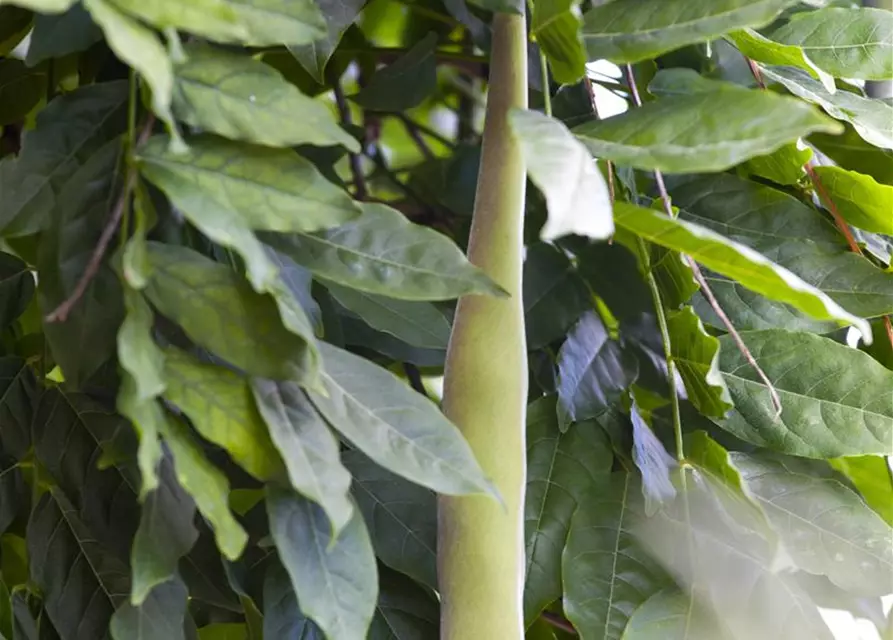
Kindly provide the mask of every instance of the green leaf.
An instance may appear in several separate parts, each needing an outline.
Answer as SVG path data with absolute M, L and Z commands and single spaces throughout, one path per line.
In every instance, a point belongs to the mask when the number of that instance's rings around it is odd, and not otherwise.
M 670 173 L 688 173 L 722 171 L 755 156 L 767 154 L 790 142 L 816 131 L 840 133 L 840 126 L 801 101 L 763 91 L 730 88 L 722 91 L 667 97 L 605 120 L 594 120 L 575 127 L 573 131 L 596 157 L 641 169 L 657 169 Z M 604 7 L 618 6 L 612 2 Z
M 708 93 L 732 90 L 740 90 L 741 86 L 733 83 L 705 77 L 693 69 L 684 68 L 659 69 L 649 83 L 647 88 L 648 92 L 657 97 L 680 96 L 701 93 Z
M 182 152 L 186 149 L 178 134 L 171 109 L 172 92 L 174 80 L 172 64 L 167 52 L 155 33 L 120 11 L 105 0 L 83 0 L 84 7 L 88 10 L 94 21 L 101 27 L 107 43 L 117 57 L 137 71 L 151 89 L 152 101 L 152 109 L 159 118 L 166 123 L 173 136 L 171 143 L 172 151 Z
M 431 302 L 398 300 L 328 283 L 326 283 L 327 290 L 338 303 L 361 318 L 372 327 L 380 331 L 390 334 L 411 345 L 423 348 L 445 350 L 449 341 L 451 326 L 451 313 L 443 312 Z
M 326 35 L 326 25 L 323 12 L 314 0 L 226 0 L 236 14 L 237 22 L 247 30 L 248 38 L 240 38 L 244 44 L 255 47 L 281 44 L 288 45 L 306 45 Z
M 776 15 L 789 6 L 795 4 L 794 0 L 639 0 L 632 3 L 609 3 L 596 6 L 584 15 L 583 35 L 590 61 L 606 58 L 616 63 L 632 63 L 656 57 L 661 54 L 691 44 L 712 40 L 730 31 L 750 27 L 759 27 L 770 23 Z
M 160 423 L 164 420 L 163 412 L 153 398 L 140 398 L 138 388 L 138 382 L 130 373 L 122 372 L 122 380 L 119 388 L 116 406 L 119 412 L 133 424 L 139 437 L 138 462 L 141 480 L 138 499 L 144 500 L 148 493 L 158 487 L 158 479 L 157 468 L 162 458 L 163 454 L 159 440 Z
M 366 204 L 360 217 L 337 228 L 315 234 L 283 235 L 263 234 L 262 240 L 322 278 L 358 290 L 405 300 L 446 300 L 469 294 L 505 295 L 503 291 L 479 269 L 468 262 L 461 250 L 447 237 L 429 228 L 409 222 L 400 212 L 381 204 Z
M 420 105 L 436 90 L 437 80 L 435 52 L 438 41 L 437 33 L 432 32 L 415 44 L 408 52 L 386 67 L 376 72 L 352 99 L 363 108 L 375 111 L 404 111 Z
M 26 117 L 45 95 L 47 82 L 46 72 L 42 69 L 29 69 L 21 60 L 2 58 L 0 62 L 0 126 L 8 125 L 25 119 Z
M 227 559 L 234 560 L 240 556 L 247 541 L 247 535 L 231 512 L 228 505 L 230 487 L 226 476 L 209 461 L 187 427 L 179 420 L 167 416 L 161 428 L 166 444 L 170 447 L 178 480 L 183 487 L 193 498 L 200 512 L 213 528 L 218 547 Z
M 135 397 L 139 400 L 150 400 L 160 395 L 164 389 L 164 354 L 152 339 L 154 315 L 151 309 L 141 294 L 130 289 L 125 289 L 124 296 L 127 313 L 120 327 L 117 338 L 118 358 L 121 365 L 133 378 L 136 389 Z
M 152 277 L 145 291 L 150 301 L 161 313 L 179 324 L 190 338 L 236 366 L 254 375 L 284 379 L 295 377 L 302 379 L 314 373 L 317 367 L 317 355 L 312 344 L 313 334 L 308 322 L 307 336 L 303 339 L 286 329 L 280 320 L 274 300 L 253 290 L 247 282 L 229 267 L 183 247 L 152 242 L 148 244 L 148 259 L 152 269 Z
M 39 13 L 61 13 L 67 11 L 77 0 L 0 0 L 0 4 L 8 4 L 15 5 L 29 9 Z
M 730 452 L 712 438 L 704 431 L 696 431 L 685 435 L 684 448 L 686 456 L 686 460 L 692 463 L 697 467 L 708 472 L 739 493 L 743 493 L 743 489 L 741 473 L 733 464 Z
M 528 623 L 537 617 L 547 605 L 562 597 L 561 553 L 565 545 L 573 514 L 591 486 L 602 485 L 608 480 L 613 460 L 611 449 L 604 432 L 594 421 L 577 423 L 566 434 L 560 431 L 556 416 L 556 401 L 552 395 L 538 399 L 528 407 L 527 422 L 527 484 L 525 502 L 526 567 L 524 597 L 524 617 Z
M 438 602 L 432 595 L 410 579 L 390 571 L 385 570 L 380 572 L 379 597 L 375 615 L 369 630 L 368 640 L 427 640 L 438 637 L 440 614 Z
M 24 262 L 11 254 L 0 252 L 0 328 L 6 329 L 18 318 L 23 314 L 33 298 L 35 290 L 35 276 Z
M 828 461 L 834 469 L 845 475 L 858 490 L 863 498 L 888 525 L 893 526 L 893 479 L 889 470 L 887 458 L 870 455 L 836 458 Z
M 244 640 L 249 637 L 248 627 L 243 623 L 213 623 L 198 629 L 198 640 Z
M 136 17 L 159 30 L 177 29 L 186 31 L 215 40 L 229 41 L 240 40 L 247 37 L 247 28 L 240 20 L 236 12 L 227 0 L 197 0 L 185 3 L 166 0 L 158 0 L 151 2 L 141 2 L 137 0 L 110 0 L 121 11 Z
M 870 341 L 871 330 L 866 321 L 849 313 L 824 293 L 811 286 L 786 269 L 775 264 L 750 248 L 722 236 L 706 228 L 676 219 L 672 219 L 655 210 L 638 207 L 624 203 L 615 203 L 615 223 L 620 227 L 628 230 L 651 242 L 687 254 L 708 268 L 734 279 L 750 289 L 780 302 L 785 302 L 819 320 L 833 320 L 841 324 L 852 324 Z
M 566 332 L 592 305 L 591 296 L 585 283 L 575 270 L 566 255 L 552 245 L 540 242 L 527 246 L 523 276 L 523 296 L 527 347 L 529 351 L 541 348 L 562 337 Z
M 254 396 L 259 410 L 267 425 L 272 439 L 282 456 L 293 488 L 322 507 L 332 525 L 332 537 L 337 536 L 348 523 L 353 515 L 353 506 L 349 500 L 350 475 L 341 463 L 339 452 L 339 443 L 300 387 L 292 382 L 276 382 L 271 380 L 255 379 L 253 383 Z
M 879 184 L 872 177 L 838 167 L 822 166 L 814 168 L 823 188 L 835 205 L 841 215 L 848 223 L 865 230 L 889 235 L 893 235 L 893 186 Z
M 222 209 L 234 215 L 251 229 L 283 232 L 292 231 L 310 232 L 337 226 L 358 217 L 359 209 L 346 192 L 327 181 L 311 163 L 290 149 L 277 149 L 244 144 L 209 135 L 203 135 L 189 139 L 190 151 L 185 154 L 173 153 L 163 136 L 153 137 L 139 151 L 140 168 L 144 176 L 168 194 L 174 205 L 183 210 L 186 215 L 207 216 Z
M 558 354 L 558 418 L 562 430 L 566 430 L 568 424 L 597 417 L 620 397 L 638 376 L 638 366 L 634 357 L 627 351 L 621 349 L 620 343 L 610 338 L 604 324 L 594 311 L 587 312 L 571 331 Z
M 187 613 L 187 600 L 188 592 L 184 584 L 178 578 L 157 586 L 142 606 L 136 607 L 128 603 L 123 604 L 112 617 L 110 629 L 113 640 L 185 640 L 184 627 L 184 619 Z
M 678 638 L 686 640 L 715 640 L 730 639 L 734 637 L 730 632 L 722 627 L 705 608 L 697 604 L 694 597 L 674 588 L 669 588 L 653 595 L 635 609 L 631 616 L 622 636 L 622 640 L 664 640 L 668 638 Z
M 835 93 L 836 87 L 832 75 L 824 71 L 809 58 L 805 49 L 794 44 L 787 44 L 769 39 L 753 29 L 744 29 L 739 31 L 732 32 L 728 36 L 742 54 L 748 58 L 767 64 L 797 67 L 806 71 L 813 77 L 819 80 L 829 93 Z
M 150 596 L 166 590 L 163 584 L 177 576 L 177 567 L 180 559 L 188 553 L 198 539 L 199 531 L 194 527 L 195 504 L 188 494 L 177 482 L 169 458 L 160 465 L 161 482 L 147 497 L 142 507 L 140 523 L 133 540 L 130 560 L 133 573 L 130 600 L 132 605 L 142 607 Z M 184 590 L 181 596 L 185 603 L 186 594 Z
M 560 121 L 534 111 L 514 110 L 509 114 L 510 124 L 521 149 L 530 179 L 545 195 L 548 211 L 548 219 L 541 232 L 542 239 L 548 241 L 564 235 L 575 234 L 597 239 L 609 238 L 614 230 L 611 216 L 611 201 L 606 181 L 585 147 L 577 141 Z
M 719 369 L 719 340 L 706 332 L 701 321 L 692 308 L 687 306 L 681 310 L 669 313 L 667 317 L 667 323 L 674 362 L 684 383 L 688 399 L 705 416 L 723 417 L 733 406 L 728 390 Z
M 249 382 L 232 371 L 218 366 L 200 363 L 182 352 L 170 349 L 166 351 L 165 371 L 167 386 L 164 397 L 177 406 L 186 414 L 203 437 L 225 449 L 244 469 L 259 479 L 264 480 L 280 476 L 282 469 L 282 462 L 263 421 L 255 406 Z
M 52 223 L 41 238 L 38 259 L 39 286 L 38 298 L 42 315 L 47 315 L 73 294 L 92 257 L 94 249 L 118 194 L 116 172 L 120 148 L 117 141 L 111 141 L 76 172 L 60 195 L 59 206 L 53 210 Z M 65 321 L 45 322 L 44 327 L 47 339 L 68 383 L 78 388 L 111 357 L 115 348 L 115 335 L 123 317 L 123 307 L 118 279 L 110 267 L 104 262 Z
M 325 636 L 316 624 L 301 612 L 288 574 L 279 562 L 271 562 L 265 574 L 263 586 L 263 633 L 266 638 L 296 638 L 302 640 L 325 640 Z M 233 640 L 244 640 L 245 634 Z
M 344 33 L 354 21 L 365 4 L 365 0 L 318 0 L 317 4 L 324 17 L 325 27 L 324 33 L 309 44 L 301 46 L 288 46 L 289 50 L 305 70 L 320 84 L 324 84 L 325 79 L 324 74 L 329 59 L 339 44 Z
M 437 510 L 436 494 L 425 488 L 407 481 L 391 473 L 357 450 L 344 451 L 342 458 L 353 477 L 353 495 L 366 523 L 377 557 L 386 565 L 433 589 L 437 589 L 436 558 Z
M 359 146 L 356 140 L 337 125 L 332 112 L 323 102 L 305 96 L 273 68 L 253 58 L 202 45 L 193 45 L 186 48 L 187 60 L 175 66 L 175 84 L 173 98 L 173 109 L 178 118 L 186 123 L 229 138 L 275 147 L 288 147 L 301 144 L 326 145 L 342 145 L 352 152 L 359 152 Z
M 374 461 L 395 473 L 438 492 L 453 495 L 488 493 L 495 495 L 495 490 L 475 460 L 469 446 L 456 426 L 449 422 L 432 402 L 416 392 L 388 371 L 348 352 L 323 343 L 321 347 L 325 368 L 322 379 L 327 396 L 310 391 L 311 400 L 331 425 Z
M 17 46 L 27 34 L 31 28 L 32 24 L 32 13 L 25 9 L 16 6 L 6 5 L 0 1 L 0 56 L 5 56 Z
M 882 80 L 893 78 L 893 13 L 882 9 L 866 8 L 827 8 L 795 14 L 788 22 L 770 34 L 773 40 L 798 47 L 820 67 L 835 77 Z
M 780 330 L 742 332 L 743 338 L 757 362 L 775 386 L 782 402 L 782 414 L 777 419 L 767 388 L 728 337 L 721 338 L 721 368 L 736 408 L 718 425 L 745 441 L 787 454 L 814 458 L 893 453 L 893 406 L 889 401 L 889 390 L 893 384 L 893 373 L 864 353 L 823 337 Z
M 378 587 L 378 577 L 372 545 L 362 518 L 357 513 L 334 541 L 330 542 L 330 525 L 321 508 L 309 501 L 289 491 L 268 486 L 267 501 L 271 532 L 283 564 L 288 572 L 302 611 L 321 628 L 328 638 L 361 638 L 365 636 L 374 613 Z
M 562 553 L 562 580 L 564 588 L 563 608 L 568 618 L 582 638 L 620 639 L 634 608 L 672 583 L 646 551 L 637 544 L 632 528 L 637 518 L 642 518 L 640 484 L 630 473 L 611 474 L 606 483 L 594 486 L 581 502 L 572 519 L 566 545 Z
M 811 148 L 807 147 L 800 149 L 796 143 L 788 143 L 770 154 L 751 158 L 741 167 L 746 173 L 767 179 L 780 185 L 796 185 L 806 176 L 805 165 L 813 158 L 813 152 Z
M 797 459 L 775 456 L 732 453 L 732 461 L 741 473 L 746 492 L 761 507 L 773 529 L 777 532 L 796 565 L 809 573 L 826 575 L 836 584 L 847 591 L 876 596 L 886 595 L 893 591 L 893 546 L 890 542 L 893 531 L 856 493 L 834 478 L 825 465 Z
M 836 136 L 825 134 L 814 134 L 809 137 L 809 142 L 839 165 L 866 175 L 874 177 L 878 182 L 889 185 L 893 185 L 893 152 L 870 145 L 861 137 L 851 125 L 846 125 L 846 130 L 842 135 Z
M 586 53 L 581 35 L 582 19 L 579 7 L 579 0 L 541 0 L 533 5 L 530 29 L 541 49 L 545 54 L 556 82 L 564 84 L 575 84 L 585 75 Z
M 26 62 L 29 66 L 34 66 L 43 61 L 85 51 L 102 38 L 102 32 L 81 4 L 75 4 L 63 14 L 36 15 L 34 21 L 34 27 L 27 51 Z
M 126 118 L 127 82 L 107 82 L 80 88 L 69 94 L 58 97 L 38 113 L 35 129 L 24 133 L 21 153 L 14 159 L 8 158 L 0 162 L 0 227 L 4 237 L 28 235 L 42 229 L 56 205 L 67 201 L 59 198 L 61 191 L 72 177 L 104 144 L 124 131 Z
M 864 140 L 875 146 L 887 149 L 893 149 L 893 107 L 880 100 L 866 98 L 851 92 L 842 90 L 832 94 L 828 93 L 820 83 L 814 80 L 804 71 L 789 67 L 762 67 L 761 72 L 766 79 L 779 83 L 796 96 L 818 105 L 832 117 L 850 123 Z M 838 131 L 830 131 L 826 133 L 838 133 Z
M 26 360 L 13 356 L 0 357 L 0 426 L 0 450 L 18 459 L 24 458 L 31 446 L 32 432 L 32 418 L 36 397 L 36 379 Z

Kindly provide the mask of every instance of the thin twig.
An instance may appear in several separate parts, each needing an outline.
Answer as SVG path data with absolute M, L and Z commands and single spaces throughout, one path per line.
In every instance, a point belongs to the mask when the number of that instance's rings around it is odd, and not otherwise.
M 355 190 L 355 197 L 359 200 L 365 200 L 368 194 L 365 180 L 362 169 L 361 158 L 359 154 L 353 153 L 349 153 L 349 162 Z M 341 122 L 346 127 L 351 125 L 352 121 L 348 104 L 339 80 L 333 81 L 333 90 L 336 104 Z
M 410 363 L 403 363 L 403 368 L 411 387 L 417 392 L 423 396 L 428 397 L 427 391 L 424 384 L 420 371 L 416 366 Z
M 130 197 L 136 184 L 138 171 L 132 162 L 128 162 L 127 173 L 122 191 L 109 219 L 103 230 L 86 267 L 72 294 L 50 313 L 45 318 L 47 322 L 65 322 L 69 314 L 85 293 L 92 280 L 96 277 L 106 252 L 119 226 Z M 137 146 L 142 145 L 150 135 L 155 119 L 150 113 L 143 127 L 137 141 Z
M 407 127 L 411 126 L 421 133 L 435 140 L 444 146 L 451 149 L 455 147 L 456 143 L 452 140 L 431 127 L 415 120 L 407 116 L 403 113 L 396 113 L 395 116 L 402 120 Z
M 426 160 L 434 160 L 436 156 L 421 135 L 419 129 L 413 121 L 405 117 L 399 117 L 405 128 L 408 134 Z
M 547 623 L 567 633 L 574 635 L 578 635 L 576 630 L 571 623 L 559 615 L 544 610 L 541 615 L 542 619 Z
M 695 260 L 686 255 L 686 260 L 692 271 L 696 281 L 713 309 L 735 342 L 739 350 L 747 362 L 752 367 L 768 389 L 776 414 L 776 418 L 780 416 L 783 409 L 779 395 L 773 384 L 756 360 L 727 315 L 722 308 Z M 654 170 L 655 179 L 666 214 L 671 218 L 675 218 L 671 202 L 662 174 L 659 170 Z M 625 70 L 628 83 L 636 106 L 640 108 L 642 103 L 636 84 L 634 73 L 631 65 L 627 64 Z

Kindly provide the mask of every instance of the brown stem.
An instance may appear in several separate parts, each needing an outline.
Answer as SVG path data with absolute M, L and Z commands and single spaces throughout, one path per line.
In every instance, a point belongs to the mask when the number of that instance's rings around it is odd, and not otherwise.
M 398 117 L 403 124 L 408 134 L 426 160 L 432 160 L 436 157 L 426 142 L 421 135 L 419 126 L 411 120 L 401 114 Z
M 349 162 L 355 190 L 355 197 L 359 200 L 365 200 L 368 194 L 365 179 L 363 174 L 360 155 L 355 153 L 349 153 Z M 348 104 L 339 80 L 333 81 L 333 92 L 340 119 L 343 125 L 348 126 L 352 124 L 352 121 Z
M 684 256 L 696 280 L 707 300 L 736 344 L 742 355 L 766 386 L 770 394 L 771 400 L 776 412 L 776 417 L 780 416 L 783 408 L 777 391 L 773 384 L 756 360 L 743 340 L 732 322 L 722 308 L 705 278 L 696 261 L 689 256 Z M 654 174 L 659 193 L 666 213 L 671 218 L 675 218 L 670 199 L 662 174 L 659 170 L 655 170 Z M 637 107 L 641 107 L 642 103 L 635 80 L 634 72 L 631 65 L 627 64 L 624 69 L 634 102 Z
M 138 171 L 132 162 L 128 162 L 127 174 L 124 186 L 107 223 L 103 230 L 87 265 L 72 294 L 44 318 L 48 322 L 65 322 L 68 316 L 74 307 L 83 296 L 91 282 L 96 276 L 109 246 L 118 228 L 130 197 L 136 184 Z M 150 134 L 154 123 L 154 116 L 150 114 L 142 129 L 136 146 L 143 144 Z
M 559 615 L 546 611 L 541 614 L 543 620 L 552 626 L 572 635 L 578 635 L 576 630 L 571 623 Z

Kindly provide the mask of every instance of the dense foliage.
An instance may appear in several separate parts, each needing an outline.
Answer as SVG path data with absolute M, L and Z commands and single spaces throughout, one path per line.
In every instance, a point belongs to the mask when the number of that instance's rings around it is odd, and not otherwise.
M 438 637 L 436 495 L 496 495 L 458 429 L 439 412 L 437 393 L 457 297 L 506 294 L 464 257 L 479 165 L 492 11 L 529 12 L 530 110 L 510 114 L 530 178 L 525 219 L 524 307 L 530 372 L 524 614 L 531 639 L 830 639 L 818 607 L 846 610 L 893 634 L 879 602 L 893 584 L 893 365 L 893 102 L 870 96 L 865 83 L 893 78 L 893 13 L 840 0 L 532 0 L 369 0 L 0 0 L 0 636 L 18 640 L 429 639 Z M 610 94 L 626 101 L 627 112 L 603 118 Z M 585 66 L 599 59 L 614 62 L 619 75 Z

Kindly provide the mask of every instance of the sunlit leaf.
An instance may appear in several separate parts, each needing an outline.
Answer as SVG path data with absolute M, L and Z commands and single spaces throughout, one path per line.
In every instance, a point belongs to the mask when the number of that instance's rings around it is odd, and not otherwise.
M 836 89 L 833 77 L 819 67 L 809 58 L 806 50 L 802 47 L 795 44 L 787 44 L 769 39 L 753 29 L 745 29 L 733 32 L 728 35 L 743 55 L 749 58 L 766 64 L 798 67 L 807 71 L 810 75 L 819 80 L 829 93 L 834 93 Z
M 858 456 L 830 459 L 831 466 L 844 475 L 854 484 L 864 499 L 883 519 L 887 524 L 893 527 L 893 481 L 886 457 L 870 455 L 872 456 Z
M 228 41 L 245 38 L 248 34 L 245 25 L 240 22 L 239 17 L 227 0 L 195 0 L 188 2 L 176 2 L 168 0 L 155 0 L 151 2 L 142 2 L 138 0 L 109 0 L 121 10 L 136 17 L 160 30 L 173 28 L 190 32 L 216 40 Z
M 545 54 L 555 81 L 564 84 L 572 84 L 578 82 L 584 75 L 587 58 L 581 35 L 581 27 L 583 23 L 578 0 L 541 0 L 533 4 L 530 29 L 541 49 Z
M 839 212 L 848 223 L 866 230 L 893 236 L 893 186 L 879 184 L 872 177 L 838 167 L 824 166 L 814 168 L 822 187 L 833 202 Z

